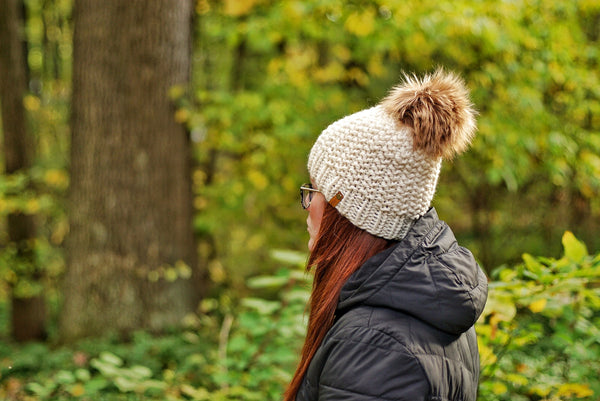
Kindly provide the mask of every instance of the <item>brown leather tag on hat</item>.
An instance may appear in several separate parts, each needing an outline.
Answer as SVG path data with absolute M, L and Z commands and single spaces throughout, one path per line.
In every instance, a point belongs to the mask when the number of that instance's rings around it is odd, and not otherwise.
M 343 195 L 339 190 L 329 201 L 329 204 L 334 207 L 342 200 L 344 196 Z

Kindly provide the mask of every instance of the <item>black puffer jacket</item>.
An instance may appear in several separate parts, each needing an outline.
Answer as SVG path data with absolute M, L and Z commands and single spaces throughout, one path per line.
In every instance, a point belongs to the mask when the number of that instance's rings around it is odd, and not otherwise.
M 417 221 L 405 238 L 398 244 L 372 257 L 347 281 L 341 292 L 335 322 L 313 358 L 296 397 L 296 401 L 371 400 L 396 400 L 475 401 L 479 374 L 479 358 L 475 332 L 473 326 L 483 309 L 487 298 L 487 279 L 469 251 L 459 246 L 450 228 L 437 217 L 434 208 Z

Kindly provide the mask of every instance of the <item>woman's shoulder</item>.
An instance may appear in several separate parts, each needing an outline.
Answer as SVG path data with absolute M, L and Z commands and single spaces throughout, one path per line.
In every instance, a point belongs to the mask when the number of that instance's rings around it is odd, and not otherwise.
M 412 400 L 421 399 L 415 396 L 428 393 L 428 384 L 426 373 L 420 365 L 420 361 L 403 339 L 379 321 L 381 311 L 370 307 L 359 307 L 345 313 L 338 319 L 324 340 L 312 362 L 307 375 L 307 381 L 325 399 L 345 399 Z
M 343 341 L 345 342 L 364 343 L 374 346 L 382 347 L 392 350 L 402 350 L 409 355 L 436 352 L 436 344 L 446 344 L 455 340 L 460 336 L 444 332 L 406 313 L 385 307 L 359 306 L 348 311 L 337 318 L 334 325 L 328 334 L 327 340 L 337 342 Z
M 411 319 L 408 315 L 386 308 L 367 306 L 359 306 L 348 311 L 337 317 L 333 326 L 327 336 L 327 340 L 338 342 L 345 341 L 360 343 L 366 343 L 372 346 L 381 346 L 393 348 L 402 347 L 406 347 L 407 343 L 407 327 L 405 323 Z

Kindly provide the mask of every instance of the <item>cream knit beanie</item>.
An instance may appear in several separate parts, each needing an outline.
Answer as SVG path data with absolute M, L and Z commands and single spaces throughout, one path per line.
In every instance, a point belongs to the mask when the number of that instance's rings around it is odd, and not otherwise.
M 345 117 L 333 123 L 322 132 L 311 150 L 308 161 L 308 171 L 317 188 L 338 211 L 356 226 L 374 235 L 388 239 L 400 239 L 404 237 L 414 221 L 426 213 L 433 198 L 443 158 L 450 158 L 468 147 L 476 129 L 475 112 L 469 99 L 469 94 L 462 80 L 454 74 L 440 70 L 421 79 L 407 75 L 400 85 L 392 89 L 388 96 L 378 105 Z

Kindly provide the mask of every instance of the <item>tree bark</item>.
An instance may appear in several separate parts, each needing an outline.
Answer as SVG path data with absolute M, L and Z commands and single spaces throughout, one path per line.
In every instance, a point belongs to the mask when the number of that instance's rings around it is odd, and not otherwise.
M 64 341 L 110 332 L 127 333 L 137 329 L 161 330 L 179 323 L 186 314 L 195 311 L 202 293 L 204 273 L 198 267 L 192 224 L 191 153 L 187 131 L 174 120 L 174 110 L 168 98 L 168 91 L 174 85 L 187 85 L 190 77 L 191 38 L 190 23 L 192 8 L 191 0 L 133 0 L 76 0 L 74 7 L 74 32 L 70 212 L 70 233 L 67 239 L 67 270 L 64 282 L 64 303 L 61 316 L 60 330 Z M 183 270 L 171 267 L 183 263 L 191 268 L 191 278 Z
M 27 66 L 24 53 L 23 20 L 20 10 L 22 5 L 19 0 L 0 0 L 0 93 L 5 164 L 5 173 L 11 174 L 21 171 L 27 171 L 31 166 L 32 141 L 28 133 L 23 99 L 27 90 Z M 13 292 L 11 296 L 11 326 L 13 339 L 20 341 L 43 339 L 45 335 L 45 306 L 43 294 L 35 294 L 30 297 L 20 297 Z M 35 258 L 35 253 L 30 244 L 37 234 L 34 216 L 20 213 L 12 213 L 7 216 L 8 240 L 17 247 L 17 257 L 26 265 L 31 267 L 30 277 L 21 277 L 18 279 L 40 280 L 40 274 Z

